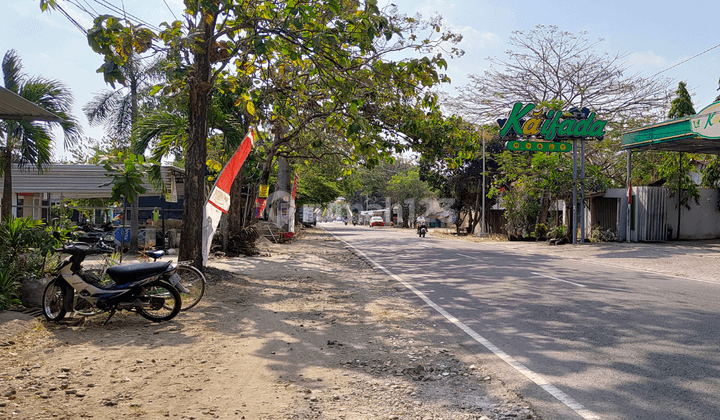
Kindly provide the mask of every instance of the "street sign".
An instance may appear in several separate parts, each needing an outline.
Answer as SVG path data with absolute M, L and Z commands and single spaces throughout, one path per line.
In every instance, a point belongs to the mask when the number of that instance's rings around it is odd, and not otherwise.
M 572 151 L 572 143 L 562 142 L 548 142 L 526 141 L 509 141 L 505 144 L 507 149 L 513 151 L 531 151 L 554 152 L 568 152 Z

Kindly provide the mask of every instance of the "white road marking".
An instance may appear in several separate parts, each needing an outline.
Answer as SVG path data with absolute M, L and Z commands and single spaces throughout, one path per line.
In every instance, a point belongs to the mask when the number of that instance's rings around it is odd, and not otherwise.
M 565 280 L 551 276 L 546 275 L 541 273 L 532 272 L 532 274 L 543 277 L 548 278 L 553 280 L 567 283 L 580 287 L 588 287 L 585 285 L 581 284 L 566 280 Z
M 439 313 L 445 317 L 448 321 L 455 325 L 475 340 L 511 366 L 517 371 L 535 383 L 547 392 L 583 418 L 587 420 L 600 420 L 599 416 L 593 412 L 587 409 L 581 404 L 550 383 L 548 381 L 519 362 L 488 340 L 486 339 L 431 300 L 423 293 L 401 278 L 391 272 L 359 250 L 336 236 L 330 232 L 328 232 L 371 263 L 391 277 L 402 284 Z

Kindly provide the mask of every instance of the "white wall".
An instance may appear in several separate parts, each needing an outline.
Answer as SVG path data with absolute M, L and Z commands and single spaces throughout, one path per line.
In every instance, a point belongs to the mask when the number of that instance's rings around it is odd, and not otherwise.
M 680 239 L 691 240 L 720 238 L 720 212 L 717 208 L 718 189 L 700 189 L 700 199 L 698 205 L 692 199 L 690 211 L 683 207 L 681 214 Z M 620 241 L 626 241 L 626 227 L 627 189 L 623 188 L 608 189 L 603 196 L 607 198 L 620 198 L 620 205 L 618 223 L 618 237 Z M 677 205 L 677 197 L 668 197 L 667 210 L 667 223 L 672 229 L 673 235 L 670 239 L 675 240 L 677 233 L 678 210 Z M 637 241 L 637 234 L 634 229 L 631 234 L 631 241 Z M 638 226 L 637 219 L 634 226 Z

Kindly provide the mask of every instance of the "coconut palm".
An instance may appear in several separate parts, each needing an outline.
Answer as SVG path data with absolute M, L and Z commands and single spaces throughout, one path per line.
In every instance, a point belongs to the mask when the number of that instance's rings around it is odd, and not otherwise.
M 132 131 L 138 119 L 140 105 L 153 99 L 148 93 L 153 84 L 160 76 L 158 61 L 149 63 L 134 55 L 119 70 L 124 75 L 125 84 L 117 89 L 100 91 L 96 93 L 91 101 L 82 108 L 92 126 L 102 125 L 109 138 L 111 149 L 127 152 Z M 132 203 L 131 238 L 130 248 L 133 252 L 138 250 L 138 232 L 139 228 L 138 213 L 139 206 L 137 200 Z
M 10 49 L 1 61 L 5 88 L 34 103 L 61 118 L 65 122 L 28 121 L 0 120 L 0 142 L 2 150 L 2 163 L 0 169 L 4 178 L 1 217 L 5 219 L 11 217 L 12 195 L 12 175 L 11 171 L 13 162 L 20 167 L 35 166 L 40 173 L 50 164 L 52 155 L 53 129 L 60 127 L 64 133 L 64 147 L 68 148 L 80 139 L 81 131 L 76 119 L 70 115 L 73 100 L 70 91 L 60 82 L 42 77 L 29 77 L 22 72 L 22 63 L 16 51 Z

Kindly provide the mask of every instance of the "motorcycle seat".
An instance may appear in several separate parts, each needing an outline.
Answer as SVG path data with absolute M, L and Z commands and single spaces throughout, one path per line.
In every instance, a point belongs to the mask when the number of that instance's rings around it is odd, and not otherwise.
M 164 250 L 154 250 L 152 251 L 145 251 L 145 254 L 155 260 L 161 257 L 165 254 Z
M 114 280 L 116 284 L 124 284 L 145 279 L 166 272 L 169 268 L 172 262 L 170 261 L 164 262 L 142 263 L 126 265 L 120 265 L 108 267 L 106 273 Z

